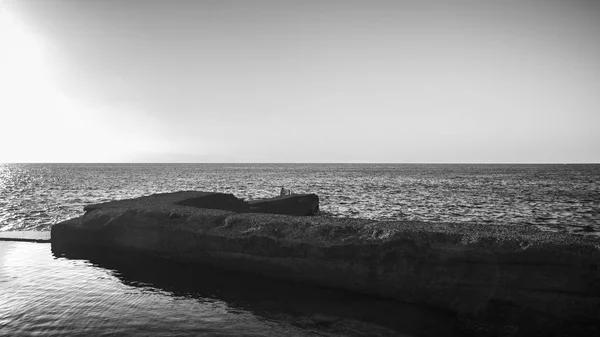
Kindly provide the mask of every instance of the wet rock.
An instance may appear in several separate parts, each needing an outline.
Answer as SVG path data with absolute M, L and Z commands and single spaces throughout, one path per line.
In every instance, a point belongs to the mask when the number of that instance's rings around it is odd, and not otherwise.
M 11 231 L 7 232 L 0 232 L 0 241 L 14 241 L 29 242 L 42 243 L 46 243 L 50 242 L 50 234 L 46 231 Z
M 198 208 L 182 200 L 182 195 L 168 195 L 113 202 L 87 207 L 84 216 L 54 225 L 52 229 L 52 242 L 54 250 L 67 249 L 71 246 L 83 246 L 100 250 L 131 250 L 178 260 L 209 264 L 221 268 L 255 273 L 432 306 L 456 313 L 468 331 L 489 331 L 491 335 L 498 335 L 508 327 L 514 335 L 555 335 L 567 332 L 576 336 L 600 331 L 600 237 L 544 232 L 532 226 L 497 226 L 493 225 L 409 222 L 377 222 L 361 219 L 334 218 L 321 216 L 303 217 L 274 214 L 238 213 L 231 210 Z

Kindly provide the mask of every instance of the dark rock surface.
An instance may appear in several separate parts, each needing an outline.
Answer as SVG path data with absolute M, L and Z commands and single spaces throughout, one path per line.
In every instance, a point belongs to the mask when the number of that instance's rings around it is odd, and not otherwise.
M 297 195 L 288 195 L 265 199 L 261 199 L 249 201 L 250 211 L 256 213 L 262 213 L 281 214 L 302 216 L 315 215 L 319 213 L 319 197 L 315 194 L 301 194 Z
M 203 208 L 227 210 L 237 212 L 249 212 L 249 204 L 231 194 L 213 192 L 189 191 L 182 191 L 173 193 L 162 193 L 145 196 L 133 199 L 120 200 L 97 204 L 88 205 L 84 207 L 84 211 L 91 211 L 97 209 L 120 208 L 133 208 L 142 205 L 145 207 L 161 207 L 165 205 L 174 205 L 189 206 L 199 208 Z
M 205 263 L 222 268 L 255 273 L 429 305 L 456 313 L 460 326 L 479 335 L 596 335 L 600 330 L 600 238 L 544 232 L 530 226 L 501 226 L 470 224 L 405 222 L 376 222 L 368 220 L 322 217 L 299 217 L 273 214 L 237 213 L 229 210 L 197 208 L 183 205 L 190 191 L 87 206 L 85 215 L 52 226 L 52 242 L 54 250 L 67 249 L 72 245 L 103 249 L 128 249 L 177 260 Z

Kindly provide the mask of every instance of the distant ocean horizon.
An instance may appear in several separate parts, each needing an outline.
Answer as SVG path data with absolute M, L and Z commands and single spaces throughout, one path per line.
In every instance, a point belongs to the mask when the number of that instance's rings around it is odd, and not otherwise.
M 113 162 L 0 162 L 0 165 L 116 165 L 175 165 L 184 164 L 191 165 L 214 164 L 223 164 L 246 165 L 258 164 L 265 165 L 355 165 L 600 165 L 600 162 L 349 162 L 263 162 L 259 161 L 255 162 L 236 161 L 226 162 L 209 161 L 205 162 L 197 161 L 187 162 L 183 161 L 167 162 L 118 162 Z
M 54 223 L 83 214 L 83 205 L 164 192 L 183 190 L 200 190 L 232 193 L 240 198 L 253 199 L 276 196 L 282 186 L 298 193 L 314 193 L 319 194 L 322 212 L 332 216 L 356 217 L 369 219 L 438 222 L 470 222 L 503 225 L 530 225 L 553 231 L 586 232 L 600 229 L 600 164 L 587 163 L 477 163 L 180 163 L 32 163 L 28 164 L 0 164 L 0 231 L 29 230 L 49 230 Z

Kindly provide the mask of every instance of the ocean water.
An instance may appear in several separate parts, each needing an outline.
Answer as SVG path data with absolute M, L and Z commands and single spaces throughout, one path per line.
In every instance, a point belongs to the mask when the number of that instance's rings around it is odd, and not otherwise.
M 184 264 L 132 255 L 125 256 L 106 252 L 97 255 L 55 252 L 48 243 L 0 242 L 0 336 L 440 336 L 456 335 L 453 318 L 446 313 L 389 300 L 377 299 L 350 293 L 264 278 L 258 276 L 224 271 L 205 266 Z
M 206 266 L 181 264 L 154 258 L 106 252 L 99 253 L 57 252 L 47 243 L 0 242 L 0 336 L 40 335 L 49 336 L 91 335 L 98 336 L 242 336 L 459 336 L 453 316 L 432 309 L 344 292 L 216 269 Z M 282 185 L 297 192 L 310 192 L 319 194 L 322 211 L 334 216 L 359 217 L 381 220 L 412 220 L 493 223 L 502 226 L 528 224 L 550 230 L 590 234 L 581 230 L 585 225 L 600 230 L 600 165 L 427 165 L 205 164 L 1 164 L 0 169 L 0 230 L 49 230 L 53 223 L 82 214 L 84 204 L 179 190 L 204 190 L 228 192 L 247 199 L 276 196 Z
M 49 230 L 53 223 L 83 214 L 83 205 L 118 199 L 135 197 L 154 193 L 184 190 L 200 190 L 232 193 L 239 197 L 250 199 L 277 196 L 282 185 L 298 193 L 309 192 L 319 194 L 322 211 L 335 216 L 358 217 L 376 220 L 409 220 L 488 223 L 500 225 L 530 224 L 547 230 L 581 232 L 585 225 L 600 231 L 600 165 L 512 165 L 376 164 L 0 164 L 0 231 L 23 230 Z

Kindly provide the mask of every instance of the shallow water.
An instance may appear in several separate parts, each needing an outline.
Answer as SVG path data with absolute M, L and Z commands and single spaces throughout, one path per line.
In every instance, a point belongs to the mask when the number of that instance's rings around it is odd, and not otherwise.
M 200 335 L 223 336 L 337 336 L 349 335 L 434 336 L 454 334 L 452 318 L 442 313 L 393 301 L 378 299 L 342 292 L 263 278 L 256 276 L 219 270 L 206 266 L 179 264 L 145 257 L 104 253 L 100 256 L 87 253 L 53 253 L 49 243 L 0 242 L 0 336 L 69 336 L 73 335 L 106 336 L 122 335 L 133 336 L 185 336 Z
M 358 217 L 379 220 L 412 220 L 491 223 L 500 225 L 529 224 L 556 231 L 579 231 L 586 225 L 600 230 L 600 165 L 494 165 L 352 164 L 0 164 L 0 231 L 13 230 L 48 230 L 52 224 L 82 214 L 85 204 L 180 190 L 203 190 L 233 193 L 237 196 L 249 199 L 275 196 L 282 185 L 297 192 L 312 192 L 319 194 L 322 210 L 337 216 Z

